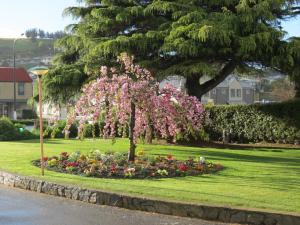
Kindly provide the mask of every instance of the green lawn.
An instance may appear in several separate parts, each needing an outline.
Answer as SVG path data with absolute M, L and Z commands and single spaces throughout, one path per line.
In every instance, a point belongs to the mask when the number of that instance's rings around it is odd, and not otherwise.
M 137 149 L 144 149 L 147 154 L 158 155 L 163 155 L 172 154 L 179 159 L 185 159 L 189 156 L 204 156 L 208 159 L 222 164 L 227 168 L 217 174 L 194 177 L 170 178 L 155 180 L 136 180 L 98 179 L 63 174 L 47 171 L 44 179 L 61 183 L 75 184 L 84 187 L 141 196 L 146 196 L 158 199 L 164 199 L 187 202 L 217 204 L 232 206 L 269 209 L 283 211 L 300 212 L 300 149 L 286 149 L 268 148 L 244 149 L 240 150 L 192 147 L 155 145 L 143 145 L 139 144 Z M 0 142 L 0 169 L 11 172 L 23 175 L 29 175 L 40 178 L 40 169 L 31 165 L 30 161 L 39 158 L 39 145 L 38 141 L 25 141 L 23 142 Z M 49 156 L 55 155 L 63 151 L 71 152 L 77 150 L 84 152 L 94 149 L 105 151 L 109 150 L 124 151 L 128 150 L 128 143 L 126 139 L 122 139 L 112 146 L 110 140 L 87 140 L 83 141 L 75 140 L 47 140 L 45 147 L 46 155 Z

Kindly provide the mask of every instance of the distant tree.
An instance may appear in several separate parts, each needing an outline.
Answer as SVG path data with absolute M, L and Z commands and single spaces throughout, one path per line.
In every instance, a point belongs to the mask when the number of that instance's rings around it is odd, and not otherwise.
M 282 78 L 272 82 L 271 85 L 272 89 L 271 94 L 279 101 L 286 101 L 291 99 L 295 97 L 294 83 L 290 81 L 291 80 L 284 78 Z
M 63 31 L 57 31 L 53 33 L 53 37 L 54 39 L 58 39 L 63 37 L 67 34 Z
M 49 32 L 48 35 L 49 40 L 50 39 L 54 39 L 54 33 Z
M 45 37 L 48 38 L 49 38 L 50 34 L 49 32 L 46 32 Z
M 40 29 L 39 28 L 38 34 L 39 38 L 43 39 L 44 38 L 46 37 L 45 31 Z
M 27 38 L 35 39 L 39 38 L 44 39 L 42 38 L 54 39 L 58 39 L 63 37 L 67 34 L 63 31 L 47 32 L 41 29 L 31 28 L 33 29 L 30 29 L 26 30 L 25 34 Z
M 33 40 L 36 40 L 38 36 L 38 30 L 35 28 L 31 28 L 33 29 L 29 29 L 25 31 L 25 35 L 28 39 L 29 38 Z

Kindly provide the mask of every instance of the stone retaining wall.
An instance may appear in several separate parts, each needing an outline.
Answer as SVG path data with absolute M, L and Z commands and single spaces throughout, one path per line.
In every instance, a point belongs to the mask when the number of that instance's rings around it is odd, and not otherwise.
M 197 218 L 226 222 L 256 225 L 300 225 L 300 215 L 294 214 L 285 214 L 242 209 L 225 207 L 202 205 L 168 202 L 137 197 L 132 197 L 124 195 L 93 190 L 83 189 L 73 186 L 69 186 L 33 179 L 34 178 L 20 176 L 0 171 L 0 183 L 8 186 L 56 196 L 82 201 L 94 204 L 113 206 L 136 210 L 172 215 Z

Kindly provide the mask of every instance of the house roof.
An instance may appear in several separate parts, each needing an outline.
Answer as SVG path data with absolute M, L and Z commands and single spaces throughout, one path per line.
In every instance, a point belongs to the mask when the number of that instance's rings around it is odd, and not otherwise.
M 14 82 L 13 71 L 14 69 L 11 67 L 0 67 L 0 82 Z M 16 73 L 16 82 L 20 82 L 31 83 L 32 81 L 31 77 L 29 75 L 25 69 L 21 68 L 16 68 L 15 75 Z
M 254 88 L 254 82 L 256 81 L 249 79 L 242 79 L 236 78 L 238 77 L 233 74 L 232 74 L 228 76 L 224 81 L 220 83 L 217 87 L 223 87 L 228 88 L 231 84 L 232 82 L 236 81 L 240 84 L 242 88 Z

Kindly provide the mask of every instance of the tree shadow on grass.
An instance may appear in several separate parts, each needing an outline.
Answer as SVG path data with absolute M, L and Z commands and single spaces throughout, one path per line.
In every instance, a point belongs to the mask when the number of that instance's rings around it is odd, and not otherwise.
M 200 147 L 213 148 L 222 149 L 241 150 L 255 150 L 266 151 L 277 152 L 281 152 L 284 150 L 296 150 L 300 151 L 300 145 L 282 144 L 269 144 L 271 143 L 263 144 L 225 144 L 218 142 L 199 142 L 197 143 L 181 143 L 177 145 L 179 146 L 192 147 Z
M 196 149 L 181 150 L 165 148 L 160 148 L 160 151 L 166 151 L 166 153 L 161 153 L 163 154 L 158 153 L 152 154 L 155 155 L 166 155 L 170 153 L 171 150 L 174 155 L 182 156 L 183 157 L 187 155 L 196 156 L 205 156 L 211 159 L 218 160 L 219 160 L 246 162 L 268 163 L 275 164 L 285 164 L 291 166 L 299 166 L 300 164 L 300 157 L 297 158 L 293 157 L 282 157 L 279 155 L 277 157 L 271 156 L 267 156 L 253 155 L 241 153 L 241 154 L 234 152 L 236 151 L 229 152 L 230 150 L 227 151 L 227 152 L 215 150 L 207 150 L 203 149 L 195 150 Z M 284 154 L 283 152 L 275 152 L 278 154 Z M 254 150 L 249 150 L 252 151 Z
M 34 144 L 38 144 L 40 143 L 40 139 L 32 139 L 28 140 L 24 140 L 12 141 L 14 142 L 28 144 L 26 143 Z M 65 144 L 61 142 L 62 141 L 48 139 L 44 139 L 44 144 Z

